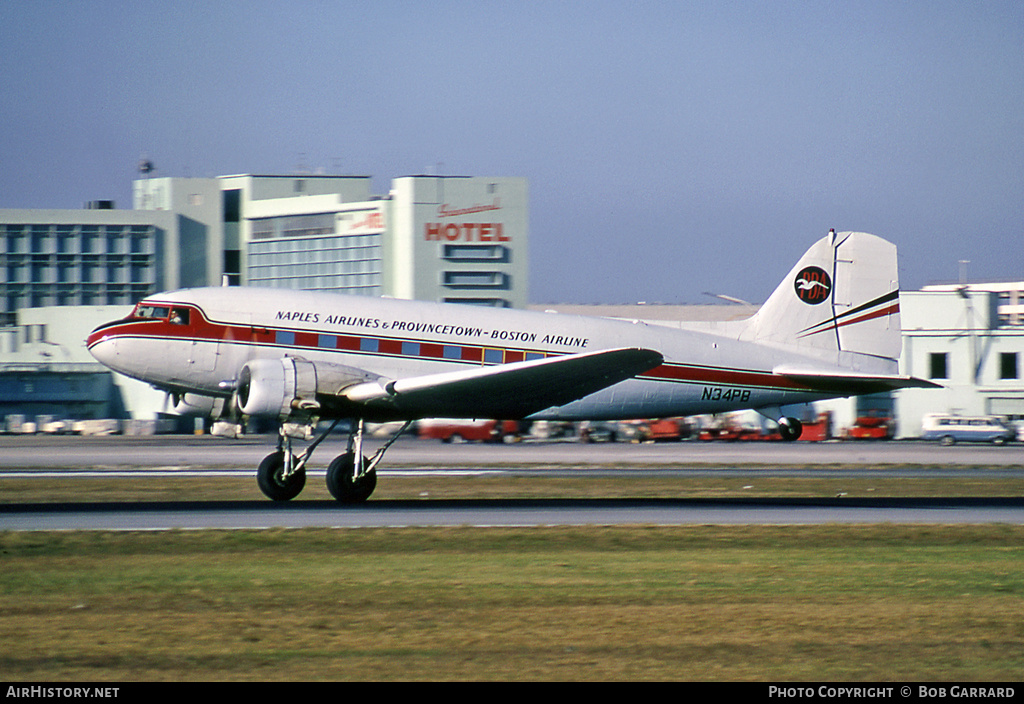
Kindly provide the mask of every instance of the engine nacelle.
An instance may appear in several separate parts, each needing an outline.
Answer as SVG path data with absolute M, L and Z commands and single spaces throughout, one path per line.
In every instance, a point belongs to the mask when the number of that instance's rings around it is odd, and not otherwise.
M 240 372 L 236 394 L 237 407 L 247 416 L 272 417 L 280 421 L 306 422 L 319 413 L 320 405 L 317 399 L 317 393 L 335 395 L 348 386 L 366 381 L 377 377 L 360 369 L 328 363 L 314 363 L 299 357 L 285 357 L 277 359 L 263 359 L 250 361 L 243 366 Z
M 179 397 L 173 409 L 176 414 L 184 416 L 220 417 L 223 413 L 228 398 L 205 396 L 197 394 L 187 393 Z

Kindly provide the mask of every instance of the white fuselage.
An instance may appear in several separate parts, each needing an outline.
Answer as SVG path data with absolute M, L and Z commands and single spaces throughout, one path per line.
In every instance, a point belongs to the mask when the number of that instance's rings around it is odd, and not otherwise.
M 91 354 L 113 370 L 169 390 L 215 396 L 229 396 L 243 365 L 252 360 L 299 356 L 311 362 L 344 365 L 392 379 L 628 346 L 659 351 L 666 361 L 661 366 L 573 402 L 530 416 L 549 419 L 624 419 L 713 413 L 745 408 L 767 408 L 850 394 L 840 388 L 814 388 L 771 372 L 780 365 L 798 364 L 837 368 L 836 361 L 799 350 L 738 341 L 727 336 L 642 322 L 298 291 L 284 289 L 206 288 L 152 295 L 140 304 L 156 311 L 150 319 L 135 317 L 101 326 L 88 337 Z

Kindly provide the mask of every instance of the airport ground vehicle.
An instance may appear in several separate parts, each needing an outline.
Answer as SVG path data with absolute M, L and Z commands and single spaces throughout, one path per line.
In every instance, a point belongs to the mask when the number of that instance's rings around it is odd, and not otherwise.
M 444 442 L 463 442 L 467 441 L 500 442 L 508 438 L 518 438 L 519 424 L 514 421 L 448 419 L 426 419 L 418 422 L 418 433 L 421 438 L 438 439 Z
M 648 439 L 656 442 L 675 441 L 679 441 L 690 436 L 691 430 L 689 424 L 685 418 L 678 417 L 653 420 L 648 423 Z
M 895 416 L 895 404 L 891 393 L 865 395 L 856 397 L 856 418 L 852 426 L 848 429 L 847 436 L 851 439 L 891 439 L 895 434 L 896 427 Z
M 1016 438 L 1016 432 L 999 416 L 961 416 L 937 413 L 924 415 L 922 426 L 922 440 L 938 440 L 945 445 L 952 445 L 958 442 L 990 442 L 994 444 L 1004 444 Z
M 620 439 L 621 431 L 620 427 L 624 424 L 614 421 L 583 421 L 579 426 L 578 430 L 580 441 L 589 443 L 604 442 L 615 442 Z

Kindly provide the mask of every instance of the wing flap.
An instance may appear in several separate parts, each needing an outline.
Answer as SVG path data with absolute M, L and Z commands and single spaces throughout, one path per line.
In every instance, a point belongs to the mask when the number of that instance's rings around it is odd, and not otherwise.
M 883 392 L 905 388 L 942 388 L 942 386 L 931 381 L 911 376 L 864 373 L 855 371 L 831 370 L 822 370 L 784 366 L 773 369 L 773 373 L 802 383 L 816 390 L 848 390 L 848 395 Z
M 566 404 L 659 366 L 664 359 L 657 351 L 635 348 L 623 348 L 589 353 L 577 354 L 414 377 L 385 382 L 381 380 L 359 384 L 342 391 L 340 395 L 347 401 L 394 412 L 406 417 L 448 417 L 518 419 L 547 408 Z

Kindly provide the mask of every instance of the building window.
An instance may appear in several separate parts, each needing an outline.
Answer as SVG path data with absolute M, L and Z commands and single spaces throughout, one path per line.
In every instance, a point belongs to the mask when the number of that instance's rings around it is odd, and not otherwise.
M 507 308 L 511 307 L 511 302 L 505 299 L 495 298 L 463 298 L 445 297 L 442 302 L 449 303 L 464 304 L 491 307 Z
M 224 222 L 233 223 L 240 222 L 241 210 L 241 190 L 235 189 L 231 190 L 226 190 L 222 192 L 222 196 L 223 216 Z
M 251 220 L 252 239 L 264 239 L 288 237 L 304 237 L 334 234 L 335 228 L 334 214 L 312 214 L 255 219 Z
M 1018 379 L 1018 368 L 1017 353 L 1000 353 L 1000 379 Z
M 450 244 L 449 244 L 444 244 L 442 257 L 449 261 L 466 261 L 470 262 L 483 261 L 488 261 L 496 263 L 508 263 L 510 259 L 508 248 L 501 245 Z
M 948 353 L 930 353 L 930 379 L 944 379 L 948 378 L 948 368 L 947 363 Z
M 445 271 L 443 275 L 443 283 L 446 287 L 453 288 L 477 289 L 482 288 L 509 289 L 508 276 L 500 272 L 451 272 Z

